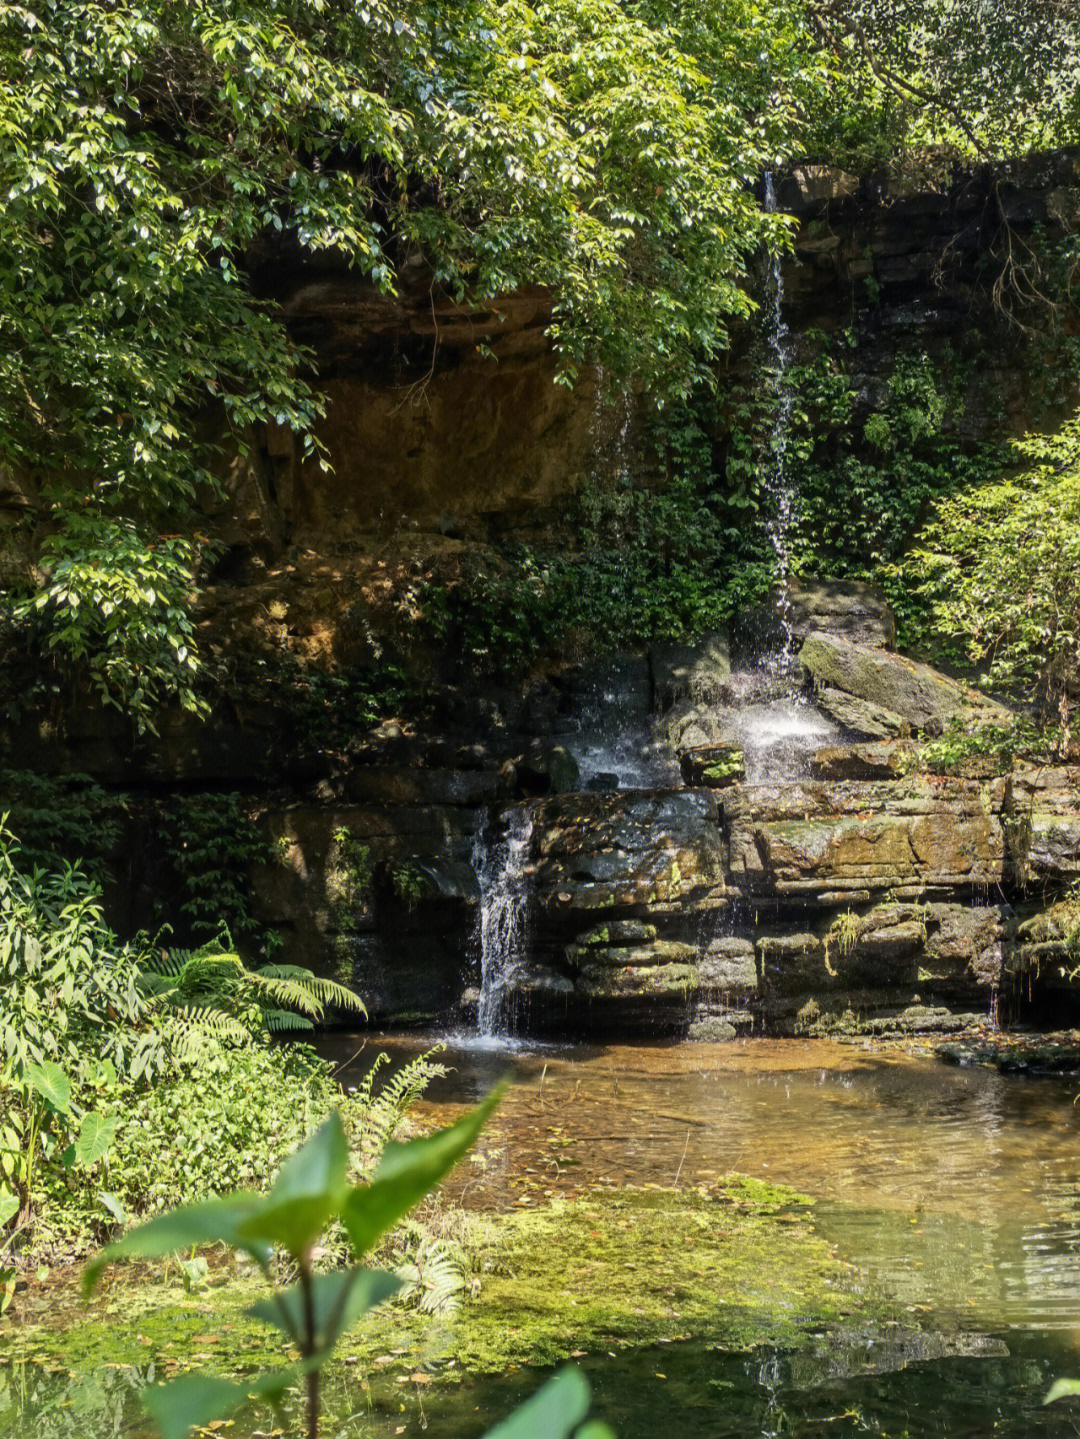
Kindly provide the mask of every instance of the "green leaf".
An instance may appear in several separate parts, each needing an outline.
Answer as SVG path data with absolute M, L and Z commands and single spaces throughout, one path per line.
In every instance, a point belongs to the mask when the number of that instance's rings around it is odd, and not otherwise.
M 248 1390 L 230 1382 L 208 1375 L 188 1374 L 165 1385 L 148 1386 L 141 1394 L 143 1404 L 159 1428 L 164 1439 L 185 1439 L 191 1429 L 222 1417 L 239 1407 L 247 1398 Z
M 311 1285 L 314 1314 L 315 1348 L 321 1352 L 329 1350 L 341 1334 L 366 1312 L 389 1299 L 402 1288 L 402 1281 L 395 1275 L 386 1271 L 355 1268 L 347 1271 L 335 1271 L 314 1277 Z M 253 1306 L 247 1313 L 276 1327 L 294 1340 L 303 1333 L 305 1326 L 305 1303 L 302 1288 L 297 1285 Z
M 213 1376 L 188 1374 L 164 1385 L 147 1386 L 139 1397 L 161 1431 L 163 1439 L 183 1439 L 193 1427 L 202 1426 L 233 1411 L 252 1398 L 266 1398 L 275 1403 L 284 1392 L 314 1366 L 309 1363 L 270 1372 L 240 1386 Z
M 576 1430 L 574 1434 L 574 1439 L 617 1439 L 616 1431 L 608 1425 L 600 1421 L 590 1421 Z
M 104 1250 L 88 1265 L 83 1277 L 83 1292 L 88 1296 L 93 1290 L 105 1265 L 119 1259 L 132 1258 L 159 1258 L 193 1246 L 224 1243 L 248 1253 L 266 1270 L 273 1254 L 269 1244 L 240 1234 L 240 1228 L 265 1202 L 256 1195 L 240 1194 L 223 1199 L 215 1199 L 183 1207 L 158 1217 L 135 1229 Z
M 25 1065 L 22 1076 L 26 1083 L 58 1111 L 66 1114 L 70 1113 L 71 1099 L 69 1079 L 61 1067 L 52 1061 L 46 1061 L 40 1064 L 30 1063 Z
M 296 1257 L 303 1254 L 332 1218 L 339 1213 L 347 1191 L 348 1146 L 340 1116 L 335 1112 L 306 1143 L 285 1162 L 266 1200 L 241 1224 L 239 1232 L 246 1238 L 280 1245 Z
M 90 1167 L 106 1153 L 114 1141 L 118 1123 L 116 1115 L 104 1116 L 96 1112 L 89 1112 L 84 1115 L 74 1147 L 76 1160 L 84 1167 Z
M 0 1227 L 6 1225 L 17 1213 L 20 1207 L 20 1202 L 17 1196 L 7 1189 L 3 1187 L 0 1191 Z
M 1080 1396 L 1080 1380 L 1075 1380 L 1059 1378 L 1054 1383 L 1044 1399 L 1043 1404 L 1047 1405 L 1065 1397 L 1073 1397 Z
M 341 1221 L 349 1235 L 357 1259 L 369 1251 L 377 1239 L 390 1228 L 443 1179 L 472 1146 L 486 1121 L 501 1098 L 505 1088 L 505 1082 L 496 1087 L 480 1105 L 454 1125 L 431 1136 L 409 1142 L 387 1144 L 371 1184 L 350 1191 L 341 1213 Z
M 590 1405 L 591 1395 L 588 1383 L 577 1366 L 569 1366 L 561 1370 L 531 1398 L 487 1433 L 484 1439 L 567 1439 L 586 1416 Z
M 126 1224 L 127 1220 L 126 1210 L 120 1200 L 110 1192 L 99 1191 L 98 1198 L 103 1206 L 120 1225 Z

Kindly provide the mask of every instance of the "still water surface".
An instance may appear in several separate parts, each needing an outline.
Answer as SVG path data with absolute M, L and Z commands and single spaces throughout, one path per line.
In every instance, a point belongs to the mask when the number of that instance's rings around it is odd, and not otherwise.
M 423 1109 L 443 1123 L 509 1071 L 514 1084 L 484 1142 L 489 1162 L 457 1178 L 455 1196 L 469 1208 L 522 1206 L 604 1185 L 698 1183 L 736 1171 L 789 1184 L 816 1198 L 815 1225 L 841 1257 L 857 1266 L 860 1284 L 918 1318 L 929 1337 L 896 1341 L 879 1332 L 842 1345 L 825 1335 L 810 1354 L 725 1355 L 694 1343 L 584 1360 L 602 1412 L 627 1439 L 666 1433 L 692 1436 L 781 1435 L 1072 1435 L 1080 1434 L 1080 1405 L 1041 1406 L 1051 1379 L 1080 1372 L 1080 1109 L 1074 1103 L 1080 1079 L 1034 1078 L 946 1066 L 930 1058 L 816 1042 L 752 1041 L 734 1045 L 498 1046 L 452 1040 L 444 1057 L 452 1072 L 432 1086 Z M 447 1398 L 432 1397 L 426 1414 L 384 1415 L 361 1405 L 342 1435 L 426 1434 L 429 1439 L 470 1439 L 536 1386 L 537 1375 L 470 1380 Z M 348 1086 L 381 1047 L 404 1060 L 431 1040 L 340 1036 L 323 1045 Z M 26 1439 L 54 1431 L 35 1427 L 34 1404 L 25 1404 L 14 1431 Z M 146 1432 L 125 1404 L 109 1434 Z

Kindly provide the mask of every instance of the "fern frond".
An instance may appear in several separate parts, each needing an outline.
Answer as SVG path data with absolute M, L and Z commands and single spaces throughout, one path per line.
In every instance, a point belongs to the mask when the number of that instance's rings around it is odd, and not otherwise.
M 359 1126 L 361 1153 L 365 1160 L 377 1155 L 395 1135 L 410 1108 L 421 1096 L 431 1081 L 448 1073 L 447 1067 L 433 1060 L 432 1056 L 443 1051 L 445 1045 L 438 1045 L 414 1058 L 391 1075 L 378 1092 L 374 1092 L 374 1078 L 383 1065 L 389 1062 L 388 1056 L 381 1053 L 355 1091 L 354 1104 L 360 1109 Z
M 314 1026 L 313 1022 L 307 1017 L 285 1009 L 277 1010 L 263 1010 L 262 1015 L 262 1021 L 268 1032 L 274 1033 L 290 1031 L 313 1030 Z
M 184 1013 L 192 1025 L 204 1024 L 207 1013 L 228 1017 L 230 1027 L 226 1030 L 215 1020 L 212 1033 L 236 1043 L 245 1043 L 268 1033 L 310 1030 L 323 1016 L 328 1003 L 367 1014 L 362 1002 L 352 991 L 328 979 L 320 978 L 300 966 L 268 965 L 250 971 L 236 952 L 222 948 L 226 935 L 195 950 L 174 949 L 142 967 L 138 982 L 142 993 L 161 1011 Z
M 367 1012 L 362 1000 L 352 989 L 328 978 L 314 975 L 311 971 L 295 966 L 281 965 L 264 965 L 256 973 L 261 977 L 270 980 L 290 980 L 302 986 L 322 1006 L 330 1006 L 359 1013 L 366 1017 Z

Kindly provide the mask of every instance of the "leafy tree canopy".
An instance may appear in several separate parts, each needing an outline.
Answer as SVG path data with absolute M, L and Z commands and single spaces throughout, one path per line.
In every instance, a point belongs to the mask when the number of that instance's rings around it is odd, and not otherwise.
M 314 454 L 322 405 L 308 366 L 272 308 L 252 295 L 246 262 L 269 244 L 342 257 L 384 291 L 393 292 L 403 265 L 420 262 L 450 294 L 483 303 L 526 283 L 549 286 L 557 303 L 551 332 L 568 383 L 587 356 L 665 396 L 687 393 L 725 342 L 727 323 L 752 308 L 742 281 L 755 250 L 784 243 L 784 219 L 761 213 L 752 188 L 762 171 L 810 144 L 850 144 L 826 122 L 840 107 L 900 139 L 956 138 L 970 150 L 1011 143 L 1035 106 L 1046 123 L 1028 136 L 1042 143 L 1076 120 L 1074 39 L 1061 0 L 792 0 L 767 6 L 755 0 L 458 0 L 131 0 L 39 0 L 0 8 L 0 460 L 35 479 L 52 514 L 40 557 L 48 582 L 17 611 L 61 659 L 90 661 L 102 695 L 144 722 L 166 694 L 197 710 L 198 651 L 186 616 L 201 550 L 190 519 L 196 499 L 216 487 L 214 435 L 227 428 L 242 451 L 255 425 L 283 424 Z M 1020 10 L 1020 36 L 1006 22 Z
M 955 158 L 1000 159 L 1076 143 L 1080 135 L 1080 7 L 1075 0 L 809 0 L 809 21 L 836 64 L 831 88 L 821 93 L 815 116 L 815 143 L 827 153 L 856 164 L 899 159 L 908 154 L 944 149 Z

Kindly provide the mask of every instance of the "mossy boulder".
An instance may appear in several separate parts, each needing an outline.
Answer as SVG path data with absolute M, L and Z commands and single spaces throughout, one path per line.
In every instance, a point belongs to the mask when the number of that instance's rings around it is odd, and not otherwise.
M 1012 711 L 931 667 L 876 647 L 817 631 L 807 637 L 798 656 L 801 664 L 818 688 L 830 687 L 901 717 L 914 729 L 938 733 L 951 718 L 963 716 L 1006 723 Z
M 731 662 L 727 636 L 723 632 L 715 631 L 704 634 L 691 644 L 659 643 L 652 646 L 650 656 L 654 697 L 658 708 L 666 709 L 680 700 L 687 699 L 708 704 L 720 701 L 726 696 L 726 683 L 731 673 Z
M 575 967 L 646 967 L 676 965 L 696 965 L 699 952 L 693 945 L 679 941 L 657 939 L 648 944 L 628 946 L 569 945 L 566 952 L 568 962 Z
M 912 728 L 903 716 L 863 699 L 859 699 L 831 686 L 823 685 L 816 688 L 815 699 L 819 708 L 849 733 L 871 739 L 889 739 L 907 735 Z
M 657 926 L 635 919 L 614 920 L 595 927 L 578 936 L 576 944 L 588 946 L 602 946 L 646 943 L 657 938 Z

